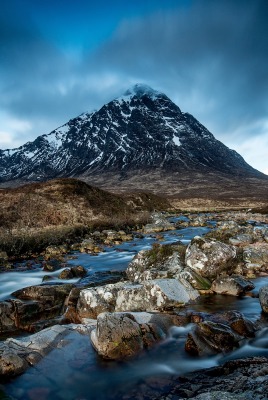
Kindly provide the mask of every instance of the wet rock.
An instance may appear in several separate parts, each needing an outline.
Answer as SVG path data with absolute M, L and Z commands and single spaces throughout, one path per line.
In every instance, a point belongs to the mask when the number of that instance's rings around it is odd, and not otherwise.
M 51 325 L 51 323 L 54 323 L 54 318 L 60 316 L 64 310 L 64 305 L 67 297 L 73 285 L 69 284 L 62 285 L 45 285 L 28 287 L 15 292 L 11 295 L 21 300 L 13 300 L 11 301 L 15 308 L 15 324 L 17 328 L 30 331 L 35 331 L 36 329 Z
M 140 284 L 132 284 L 128 282 L 121 282 L 114 284 L 96 287 L 96 288 L 85 289 L 80 292 L 79 300 L 77 306 L 77 311 L 80 318 L 96 318 L 98 314 L 103 312 L 124 311 L 143 311 L 164 310 L 182 306 L 191 300 L 195 300 L 199 295 L 197 291 L 193 289 L 188 282 L 188 287 L 183 285 L 175 279 L 156 279 Z
M 0 302 L 0 333 L 12 332 L 12 331 L 16 330 L 15 317 L 15 310 L 14 305 L 12 302 L 8 301 L 2 301 L 4 302 Z
M 196 236 L 191 242 L 188 246 L 186 250 L 186 254 L 185 259 L 187 265 L 194 271 L 206 278 L 211 279 L 215 278 L 219 275 L 223 273 L 231 273 L 234 268 L 233 264 L 236 257 L 236 251 L 234 247 L 223 243 L 218 241 L 211 240 L 203 238 Z
M 255 285 L 251 282 L 245 279 L 240 275 L 231 275 L 233 276 L 220 277 L 213 281 L 212 284 L 211 288 L 215 293 L 220 294 L 224 294 L 238 296 L 243 294 L 247 291 L 253 290 L 254 286 Z
M 52 259 L 48 261 L 45 261 L 42 263 L 44 271 L 53 272 L 58 270 L 61 269 L 63 264 L 58 260 L 54 259 Z
M 104 358 L 118 360 L 131 357 L 139 353 L 144 349 L 150 347 L 166 337 L 169 328 L 173 325 L 178 323 L 178 319 L 175 321 L 176 316 L 145 313 L 101 313 L 97 319 L 97 328 L 91 332 L 91 341 L 98 354 Z
M 87 269 L 82 266 L 73 266 L 75 267 L 71 267 L 71 271 L 74 277 L 78 277 L 81 278 L 86 276 L 87 274 Z
M 185 350 L 191 354 L 195 355 L 214 354 L 214 353 L 229 352 L 238 347 L 241 337 L 234 333 L 230 327 L 224 324 L 212 322 L 213 321 L 206 321 L 198 324 L 188 335 L 187 340 L 185 344 Z
M 6 376 L 10 377 L 14 376 L 19 375 L 25 371 L 28 367 L 28 363 L 27 362 L 24 358 L 19 356 L 16 351 L 11 348 L 6 344 L 4 343 L 0 343 L 0 377 L 2 376 Z
M 65 327 L 57 325 L 44 330 L 33 335 L 19 339 L 8 338 L 5 342 L 0 343 L 0 376 L 11 377 L 18 375 L 25 371 L 29 366 L 35 364 L 45 355 L 54 348 L 56 344 L 69 330 Z
M 8 261 L 8 256 L 6 252 L 5 251 L 1 251 L 0 249 L 0 266 L 3 262 L 4 263 Z
M 268 313 L 268 285 L 264 285 L 266 286 L 261 287 L 259 291 L 259 299 L 263 312 Z
M 59 274 L 58 278 L 61 279 L 65 280 L 70 279 L 72 279 L 74 276 L 70 268 L 66 268 Z
M 44 275 L 42 279 L 42 282 L 46 282 L 50 281 L 54 279 L 55 278 L 49 275 Z

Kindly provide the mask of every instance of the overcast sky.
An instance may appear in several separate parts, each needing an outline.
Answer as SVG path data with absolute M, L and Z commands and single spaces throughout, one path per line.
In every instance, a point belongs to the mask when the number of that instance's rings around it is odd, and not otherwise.
M 227 146 L 236 150 L 254 167 L 268 174 L 268 0 L 261 0 L 62 0 L 2 0 L 0 18 L 0 148 L 14 148 L 56 128 L 81 113 L 99 108 L 106 102 L 118 96 L 134 83 L 145 83 L 169 96 L 182 110 L 191 113 Z

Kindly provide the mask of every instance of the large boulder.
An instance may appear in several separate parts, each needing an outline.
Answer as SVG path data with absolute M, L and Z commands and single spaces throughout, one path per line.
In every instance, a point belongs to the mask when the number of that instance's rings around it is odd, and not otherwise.
M 268 285 L 264 285 L 266 286 L 261 287 L 259 291 L 259 299 L 263 312 L 268 313 Z
M 154 280 L 148 281 L 141 285 L 127 285 L 122 289 L 118 293 L 115 307 L 115 311 L 145 311 L 164 310 L 171 309 L 175 307 L 180 307 L 192 300 L 194 300 L 200 295 L 197 291 L 191 287 L 190 283 L 181 284 L 177 279 L 156 279 Z
M 195 300 L 200 294 L 186 281 L 184 285 L 175 279 L 156 279 L 140 284 L 135 284 L 128 282 L 124 282 L 85 289 L 81 291 L 77 305 L 77 312 L 80 318 L 96 318 L 98 314 L 103 312 L 124 311 L 144 311 L 165 310 L 183 306 L 191 300 Z
M 145 313 L 101 313 L 97 319 L 97 328 L 91 332 L 91 341 L 98 354 L 104 358 L 117 360 L 131 357 L 139 353 L 143 350 L 164 339 L 167 335 L 168 331 L 171 326 L 180 324 L 179 320 L 176 316 Z
M 214 292 L 218 294 L 222 294 L 238 296 L 243 294 L 247 291 L 249 291 L 253 289 L 254 288 L 254 284 L 250 281 L 245 279 L 240 275 L 232 275 L 230 276 L 220 277 L 213 281 L 212 284 L 211 288 Z
M 184 268 L 184 255 L 186 247 L 180 244 L 176 245 L 163 245 L 155 244 L 151 249 L 146 251 L 144 250 L 140 251 L 129 264 L 126 273 L 129 280 L 133 282 L 143 282 L 154 279 L 171 278 L 177 279 L 180 273 Z
M 210 279 L 214 279 L 218 276 L 224 273 L 231 273 L 235 267 L 236 251 L 235 247 L 226 244 L 218 241 L 203 238 L 196 236 L 191 242 L 188 246 L 186 250 L 185 260 L 187 265 L 193 270 L 202 276 Z

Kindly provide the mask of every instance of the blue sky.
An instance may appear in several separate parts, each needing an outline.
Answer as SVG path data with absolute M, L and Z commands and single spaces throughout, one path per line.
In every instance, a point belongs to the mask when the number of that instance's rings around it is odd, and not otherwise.
M 14 148 L 57 127 L 83 112 L 98 108 L 106 102 L 118 96 L 131 85 L 138 82 L 146 83 L 156 89 L 164 92 L 184 111 L 190 112 L 220 140 L 231 148 L 235 149 L 255 168 L 268 173 L 268 90 L 268 30 L 267 26 L 268 4 L 267 0 L 131 0 L 127 1 L 117 0 L 110 1 L 68 0 L 2 0 L 0 19 L 0 118 L 0 148 Z

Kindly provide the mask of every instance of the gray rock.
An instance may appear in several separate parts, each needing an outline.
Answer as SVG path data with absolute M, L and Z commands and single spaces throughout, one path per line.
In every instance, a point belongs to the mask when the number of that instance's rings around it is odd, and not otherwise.
M 252 235 L 248 234 L 239 234 L 235 236 L 230 238 L 229 241 L 230 244 L 233 245 L 237 245 L 235 246 L 247 244 L 252 244 L 254 240 Z
M 268 243 L 263 242 L 265 243 L 256 243 L 248 246 L 244 248 L 243 254 L 243 258 L 246 264 L 246 267 L 258 272 L 261 268 L 267 270 L 268 270 Z
M 85 289 L 80 292 L 79 299 L 77 305 L 77 312 L 80 318 L 96 318 L 98 314 L 103 312 L 124 311 L 145 311 L 164 310 L 182 306 L 191 300 L 195 300 L 200 294 L 186 281 L 184 286 L 178 281 L 174 279 L 156 279 L 140 284 L 134 284 L 127 282 L 122 282 L 93 288 Z
M 97 327 L 91 333 L 91 341 L 98 354 L 104 358 L 109 359 L 122 359 L 131 357 L 139 353 L 144 349 L 150 347 L 166 337 L 169 328 L 175 324 L 179 326 L 179 319 L 175 316 L 145 313 L 100 313 L 97 319 Z
M 263 312 L 268 313 L 268 285 L 264 285 L 266 286 L 261 287 L 259 291 L 259 299 Z
M 219 275 L 224 272 L 230 273 L 235 267 L 233 264 L 236 257 L 236 251 L 234 247 L 223 243 L 218 241 L 211 240 L 203 238 L 196 236 L 191 242 L 188 246 L 186 250 L 186 254 L 185 259 L 187 265 L 193 270 L 202 276 L 211 279 L 215 278 Z
M 213 281 L 212 284 L 211 288 L 215 293 L 220 294 L 224 294 L 229 295 L 238 296 L 245 293 L 246 291 L 250 291 L 254 288 L 254 284 L 251 282 L 245 279 L 240 275 L 231 275 L 233 276 L 220 277 Z

